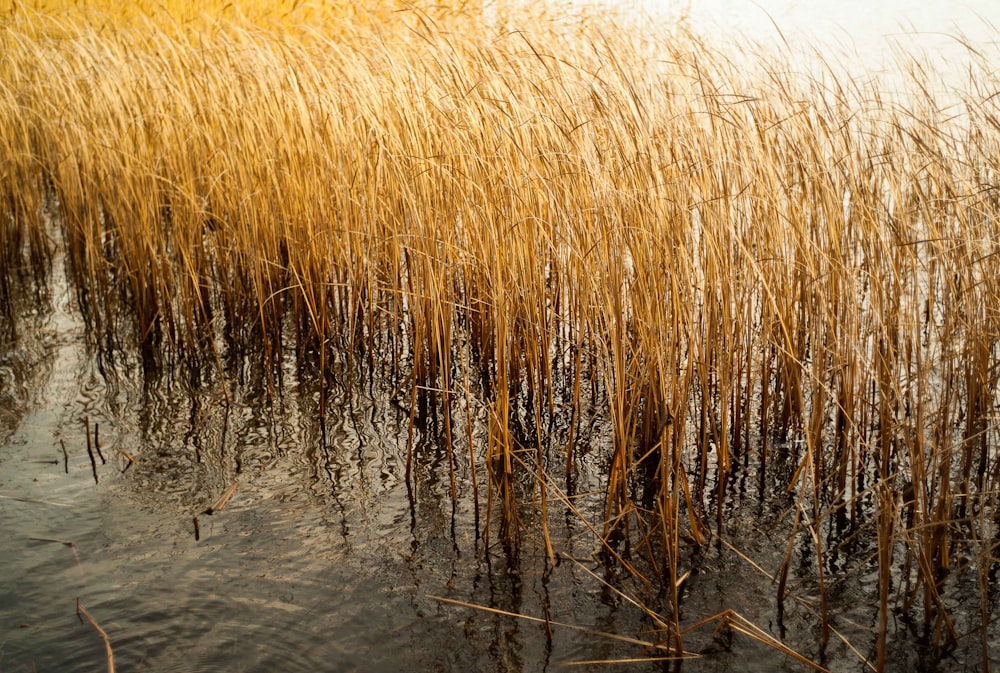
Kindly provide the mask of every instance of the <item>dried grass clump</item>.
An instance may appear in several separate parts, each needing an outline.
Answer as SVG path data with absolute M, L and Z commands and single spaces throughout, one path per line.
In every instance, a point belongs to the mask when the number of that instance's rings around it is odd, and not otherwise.
M 325 372 L 344 359 L 398 383 L 417 420 L 437 416 L 450 448 L 468 443 L 468 470 L 482 460 L 489 472 L 487 527 L 514 550 L 530 504 L 572 491 L 585 401 L 604 404 L 610 420 L 604 515 L 595 532 L 622 563 L 645 556 L 677 606 L 684 546 L 724 531 L 727 480 L 743 464 L 765 474 L 775 460 L 787 464 L 796 501 L 792 531 L 813 537 L 821 588 L 830 532 L 852 530 L 877 537 L 881 578 L 878 665 L 883 667 L 888 613 L 894 607 L 921 614 L 936 644 L 958 637 L 941 593 L 959 547 L 991 569 L 996 543 L 1000 289 L 997 76 L 973 56 L 967 87 L 938 93 L 915 61 L 900 67 L 913 86 L 901 96 L 835 74 L 795 75 L 781 59 L 713 50 L 681 30 L 654 41 L 578 14 L 558 17 L 524 10 L 398 11 L 388 21 L 347 21 L 334 10 L 257 14 L 223 8 L 193 17 L 144 7 L 120 21 L 97 21 L 100 5 L 58 15 L 17 5 L 4 11 L 0 34 L 0 283 L 5 301 L 18 270 L 43 264 L 51 250 L 53 211 L 87 320 L 108 350 L 129 330 L 150 365 L 222 368 L 225 357 L 259 348 L 277 376 L 287 346 Z M 483 409 L 489 438 L 482 447 L 452 424 L 455 405 Z M 823 641 L 829 627 L 825 597 L 820 607 Z

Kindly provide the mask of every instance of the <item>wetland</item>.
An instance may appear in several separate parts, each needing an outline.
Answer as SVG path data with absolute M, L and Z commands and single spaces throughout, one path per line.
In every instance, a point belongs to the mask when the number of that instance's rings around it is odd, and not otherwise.
M 295 671 L 452 670 L 989 670 L 997 664 L 998 384 L 1000 380 L 999 80 L 991 60 L 968 44 L 968 77 L 953 85 L 921 60 L 897 54 L 892 86 L 849 76 L 814 53 L 808 69 L 747 46 L 714 46 L 683 25 L 652 32 L 586 9 L 560 11 L 509 4 L 359 12 L 339 5 L 210 3 L 200 10 L 140 2 L 126 9 L 85 2 L 10 5 L 0 28 L 0 344 L 0 669 L 5 670 Z

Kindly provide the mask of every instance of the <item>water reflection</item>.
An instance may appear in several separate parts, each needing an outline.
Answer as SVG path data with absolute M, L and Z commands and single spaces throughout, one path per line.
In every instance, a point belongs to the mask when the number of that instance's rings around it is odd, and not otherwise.
M 101 666 L 104 647 L 94 631 L 74 615 L 77 597 L 109 634 L 119 671 L 376 671 L 427 670 L 540 671 L 565 661 L 642 655 L 641 649 L 579 631 L 554 629 L 514 617 L 436 601 L 432 596 L 619 633 L 637 634 L 650 626 L 639 611 L 623 603 L 572 562 L 552 568 L 531 539 L 516 562 L 479 541 L 468 464 L 455 469 L 458 501 L 452 499 L 448 453 L 434 428 L 417 428 L 413 441 L 414 479 L 410 489 L 403 478 L 410 437 L 408 414 L 374 386 L 330 386 L 326 422 L 319 423 L 317 378 L 288 365 L 280 389 L 268 389 L 251 362 L 242 362 L 243 375 L 224 381 L 210 373 L 193 382 L 148 369 L 124 352 L 111 361 L 88 345 L 65 286 L 58 284 L 44 311 L 24 310 L 17 315 L 17 336 L 3 342 L 4 432 L 0 440 L 0 528 L 11 536 L 0 551 L 5 580 L 0 586 L 0 663 L 5 671 L 79 670 Z M 558 544 L 597 570 L 589 533 L 570 516 Z M 87 452 L 87 426 L 94 435 L 106 460 L 95 459 L 96 485 Z M 231 500 L 210 516 L 203 511 L 235 484 Z M 68 447 L 66 465 L 61 461 L 60 441 Z
M 0 526 L 12 539 L 0 551 L 8 584 L 0 592 L 0 628 L 5 635 L 2 664 L 14 670 L 78 668 L 102 660 L 100 641 L 71 614 L 77 596 L 108 629 L 123 670 L 545 670 L 570 662 L 652 656 L 658 649 L 607 638 L 604 633 L 627 635 L 661 645 L 667 637 L 631 599 L 662 612 L 668 599 L 596 560 L 593 535 L 578 517 L 556 503 L 549 521 L 560 562 L 548 562 L 535 525 L 528 525 L 522 553 L 515 558 L 482 539 L 481 497 L 477 500 L 471 475 L 485 467 L 453 452 L 432 418 L 412 426 L 409 411 L 393 401 L 393 380 L 383 386 L 344 365 L 327 379 L 287 355 L 274 382 L 260 353 L 222 352 L 225 367 L 178 371 L 153 368 L 137 353 L 98 351 L 88 343 L 65 286 L 53 278 L 53 290 L 25 287 L 0 352 L 0 394 L 6 405 L 0 442 Z M 726 479 L 709 463 L 691 489 L 720 534 L 706 546 L 684 545 L 683 624 L 702 624 L 684 635 L 686 647 L 705 656 L 688 669 L 772 669 L 788 660 L 759 641 L 736 637 L 716 616 L 732 608 L 810 658 L 855 666 L 871 651 L 878 610 L 857 600 L 876 594 L 871 495 L 850 500 L 864 511 L 815 533 L 791 489 L 804 447 L 794 440 L 774 445 L 767 464 L 739 467 Z M 600 521 L 609 444 L 606 418 L 593 408 L 581 412 L 594 444 L 578 446 L 575 505 Z M 815 570 L 819 534 L 835 581 L 824 588 L 845 638 L 822 645 L 816 624 L 822 589 Z M 937 661 L 940 654 L 912 647 L 930 639 L 904 619 L 893 635 L 894 666 Z M 947 601 L 974 606 L 978 588 L 967 575 L 948 587 Z M 482 418 L 464 418 L 458 410 L 455 427 L 469 426 L 474 451 L 485 443 Z M 974 633 L 978 612 L 957 609 L 959 633 Z M 525 503 L 524 518 L 538 517 L 534 503 Z M 538 618 L 585 628 L 547 627 Z M 91 442 L 101 461 L 89 462 Z M 969 637 L 958 654 L 976 647 Z
M 663 644 L 667 637 L 632 599 L 663 613 L 668 600 L 595 559 L 593 534 L 576 515 L 554 505 L 549 526 L 560 561 L 554 567 L 529 531 L 520 556 L 511 559 L 498 544 L 483 545 L 468 460 L 450 454 L 438 428 L 422 423 L 410 434 L 409 414 L 375 383 L 350 385 L 345 371 L 325 391 L 329 415 L 319 419 L 320 376 L 286 361 L 280 385 L 270 387 L 253 357 L 233 357 L 225 378 L 208 369 L 194 380 L 148 369 L 124 352 L 112 363 L 88 345 L 66 288 L 55 279 L 45 302 L 24 299 L 0 351 L 5 410 L 0 438 L 0 528 L 10 537 L 0 549 L 4 580 L 0 585 L 0 663 L 5 671 L 72 670 L 97 667 L 105 656 L 99 637 L 74 615 L 77 597 L 107 630 L 121 671 L 379 671 L 424 670 L 543 671 L 571 662 L 653 657 L 660 651 L 606 637 L 607 632 Z M 724 486 L 718 512 L 727 534 L 701 547 L 685 546 L 682 621 L 706 624 L 683 635 L 686 648 L 704 657 L 684 664 L 685 670 L 774 670 L 790 661 L 773 649 L 721 627 L 714 617 L 732 608 L 799 652 L 838 667 L 858 666 L 873 646 L 878 610 L 857 598 L 875 595 L 878 581 L 874 560 L 877 536 L 864 516 L 827 533 L 828 569 L 837 579 L 826 587 L 840 637 L 819 646 L 815 543 L 804 524 L 789 541 L 797 498 L 788 489 L 801 447 L 793 441 L 772 446 L 774 457 L 762 468 L 738 466 Z M 576 507 L 602 511 L 601 474 L 608 451 L 597 432 L 594 446 L 580 445 Z M 920 626 L 904 624 L 891 635 L 897 669 L 938 661 L 940 653 L 920 650 Z M 97 428 L 105 461 L 96 461 L 96 485 L 87 452 L 86 427 Z M 947 599 L 974 604 L 979 588 L 965 575 Z M 956 610 L 961 632 L 975 633 L 977 612 Z M 975 638 L 967 638 L 954 656 L 978 661 Z M 712 472 L 696 492 L 712 512 Z M 788 579 L 780 609 L 774 606 L 783 567 Z M 549 620 L 579 628 L 552 626 L 513 615 Z M 665 664 L 649 663 L 629 670 L 662 670 Z M 412 454 L 412 481 L 405 482 L 406 460 Z M 483 431 L 472 418 L 474 441 L 482 441 Z M 457 411 L 456 427 L 470 422 Z

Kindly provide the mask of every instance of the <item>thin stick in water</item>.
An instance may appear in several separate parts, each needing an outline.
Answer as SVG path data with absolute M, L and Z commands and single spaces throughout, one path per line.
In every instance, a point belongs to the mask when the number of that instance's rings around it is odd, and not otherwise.
M 204 514 L 211 515 L 221 510 L 230 499 L 238 486 L 238 482 L 234 482 L 211 506 L 202 512 Z
M 99 440 L 99 423 L 95 422 L 94 427 L 94 444 L 96 451 L 102 462 L 102 465 L 106 464 L 106 460 L 101 450 Z
M 124 468 L 122 469 L 122 473 L 126 472 L 135 462 L 135 459 L 128 453 L 123 450 L 118 449 L 118 453 L 122 456 L 128 461 Z
M 101 637 L 104 643 L 107 655 L 108 673 L 115 673 L 114 658 L 110 640 L 107 634 L 87 611 L 78 598 L 76 608 L 78 616 L 82 615 L 88 621 Z
M 0 494 L 0 498 L 20 502 L 39 504 L 61 507 L 68 507 L 69 505 L 61 503 L 38 499 L 26 498 L 14 496 L 11 496 Z
M 94 456 L 91 439 L 89 425 L 89 417 L 85 417 L 85 432 L 87 439 L 87 450 L 92 466 L 93 475 L 95 480 L 95 484 L 99 483 L 95 457 Z

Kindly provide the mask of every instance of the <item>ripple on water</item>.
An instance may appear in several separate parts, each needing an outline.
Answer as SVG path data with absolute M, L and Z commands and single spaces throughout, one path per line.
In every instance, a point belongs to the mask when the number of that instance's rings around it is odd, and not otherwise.
M 202 553 L 186 555 L 167 565 L 154 562 L 150 567 L 131 570 L 128 577 L 112 576 L 128 585 L 109 586 L 88 596 L 88 609 L 102 620 L 113 639 L 116 659 L 123 670 L 228 671 L 275 671 L 364 670 L 364 654 L 373 650 L 366 629 L 382 608 L 371 601 L 379 587 L 352 577 L 340 574 L 337 566 L 300 549 L 284 554 L 252 553 L 259 544 L 244 537 L 208 548 Z

